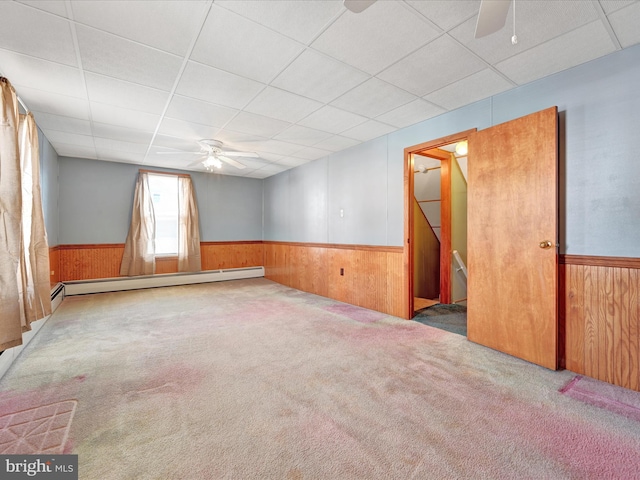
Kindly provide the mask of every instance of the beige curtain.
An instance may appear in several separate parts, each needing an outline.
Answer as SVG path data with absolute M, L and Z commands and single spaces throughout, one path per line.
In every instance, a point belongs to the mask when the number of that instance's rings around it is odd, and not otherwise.
M 20 263 L 22 205 L 20 163 L 18 139 L 18 124 L 19 120 L 17 99 L 15 91 L 7 79 L 0 77 L 0 351 L 22 344 L 22 331 L 18 283 L 18 275 Z
M 49 251 L 44 221 L 40 184 L 39 148 L 37 127 L 32 113 L 25 115 L 20 115 L 19 128 L 19 147 L 21 164 L 22 202 L 22 245 L 20 261 L 20 272 L 19 283 L 21 311 L 21 322 L 23 331 L 30 330 L 30 323 L 51 314 L 49 263 Z
M 180 176 L 178 192 L 179 200 L 179 219 L 178 242 L 178 272 L 190 272 L 201 271 L 200 237 L 199 230 L 199 220 L 198 209 L 192 182 L 190 177 Z
M 140 172 L 137 179 L 130 227 L 126 241 L 120 272 L 122 276 L 150 275 L 155 273 L 155 218 L 153 204 L 149 187 L 148 173 Z

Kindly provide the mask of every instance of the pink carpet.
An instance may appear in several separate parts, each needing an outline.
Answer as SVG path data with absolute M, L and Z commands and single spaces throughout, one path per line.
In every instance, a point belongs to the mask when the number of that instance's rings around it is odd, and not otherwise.
M 636 392 L 613 385 L 587 377 L 577 376 L 559 391 L 570 397 L 595 406 L 617 413 L 635 421 L 640 422 L 640 392 Z
M 559 391 L 575 376 L 569 372 L 553 372 L 469 342 L 461 336 L 287 288 L 262 278 L 238 281 L 73 297 L 68 297 L 23 352 L 0 383 L 0 444 L 6 453 L 62 452 L 78 454 L 80 476 L 83 480 L 138 479 L 241 480 L 322 479 L 553 479 L 640 478 L 640 427 L 631 416 L 585 403 Z M 583 380 L 568 390 L 575 393 Z

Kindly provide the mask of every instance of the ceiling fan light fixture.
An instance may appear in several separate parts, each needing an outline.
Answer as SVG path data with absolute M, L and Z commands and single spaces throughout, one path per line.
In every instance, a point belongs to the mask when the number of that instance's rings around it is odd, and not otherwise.
M 215 169 L 221 169 L 222 167 L 222 163 L 217 157 L 213 155 L 209 155 L 202 163 L 206 170 L 208 171 L 212 171 Z

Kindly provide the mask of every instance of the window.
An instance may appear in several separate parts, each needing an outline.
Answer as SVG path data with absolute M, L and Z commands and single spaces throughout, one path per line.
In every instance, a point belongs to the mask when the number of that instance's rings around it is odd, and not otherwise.
M 149 174 L 149 187 L 152 199 L 155 217 L 155 255 L 178 255 L 179 210 L 178 183 L 178 177 L 173 175 L 165 175 Z

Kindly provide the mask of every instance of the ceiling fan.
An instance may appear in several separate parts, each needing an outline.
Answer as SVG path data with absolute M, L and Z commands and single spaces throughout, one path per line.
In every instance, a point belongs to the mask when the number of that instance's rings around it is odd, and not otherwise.
M 200 164 L 202 164 L 207 171 L 212 171 L 222 168 L 222 161 L 239 169 L 247 168 L 245 165 L 229 157 L 259 157 L 259 155 L 253 152 L 243 152 L 222 150 L 223 142 L 213 139 L 204 139 L 197 142 L 202 149 L 198 152 L 157 152 L 160 154 L 192 154 L 204 157 L 204 160 L 199 160 L 188 165 L 190 167 Z
M 475 32 L 475 38 L 480 38 L 489 35 L 498 31 L 504 27 L 509 9 L 512 0 L 482 0 L 480 5 Z M 372 5 L 377 0 L 343 0 L 344 6 L 353 13 L 360 13 Z M 514 42 L 512 38 L 513 43 L 517 43 L 517 38 Z M 514 16 L 515 14 L 515 4 L 514 6 Z
M 480 38 L 495 33 L 504 27 L 509 9 L 512 0 L 482 0 L 477 19 L 475 34 L 475 38 Z M 517 39 L 512 38 L 513 44 L 517 43 Z M 515 0 L 514 3 L 514 21 L 515 19 Z

